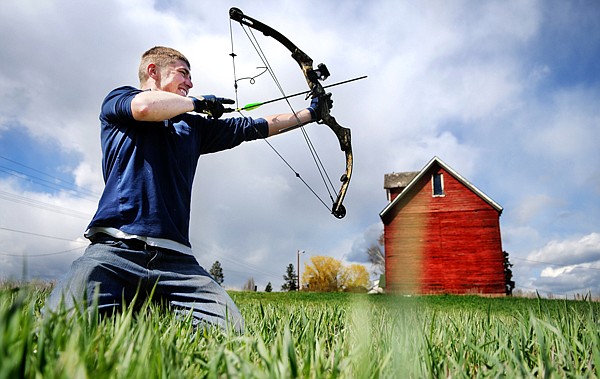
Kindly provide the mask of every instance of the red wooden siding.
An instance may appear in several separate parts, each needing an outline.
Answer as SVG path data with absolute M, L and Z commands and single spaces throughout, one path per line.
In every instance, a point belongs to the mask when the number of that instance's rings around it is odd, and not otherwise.
M 464 293 L 505 294 L 503 257 L 499 224 L 499 211 L 437 164 L 433 164 L 418 182 L 413 184 L 394 207 L 388 211 L 383 219 L 384 225 L 386 268 L 386 286 L 388 290 L 415 293 Z M 444 196 L 433 197 L 431 180 L 434 173 L 443 173 Z

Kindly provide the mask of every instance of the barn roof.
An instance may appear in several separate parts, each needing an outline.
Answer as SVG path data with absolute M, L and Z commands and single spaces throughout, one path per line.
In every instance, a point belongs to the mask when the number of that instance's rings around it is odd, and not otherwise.
M 379 213 L 382 220 L 388 212 L 398 203 L 425 174 L 435 164 L 437 164 L 477 195 L 500 213 L 503 211 L 503 208 L 497 203 L 449 166 L 438 157 L 434 156 L 423 169 L 415 174 L 415 172 L 410 172 L 393 174 L 384 180 L 384 188 L 403 187 L 407 187 Z M 394 184 L 394 180 L 399 181 Z M 406 179 L 410 182 L 405 183 Z
M 401 172 L 399 173 L 395 173 L 385 174 L 384 179 L 384 189 L 400 188 L 405 187 L 420 173 L 418 172 Z

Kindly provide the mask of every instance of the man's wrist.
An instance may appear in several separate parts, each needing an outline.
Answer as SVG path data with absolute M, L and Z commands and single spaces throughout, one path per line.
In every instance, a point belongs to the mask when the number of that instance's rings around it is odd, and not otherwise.
M 202 113 L 205 109 L 206 108 L 204 100 L 201 100 L 195 97 L 191 96 L 189 96 L 190 100 L 191 98 L 194 106 L 194 112 L 198 113 Z
M 316 110 L 314 108 L 310 107 L 307 107 L 309 108 L 305 108 L 310 112 L 311 117 L 311 121 L 315 121 L 317 118 Z

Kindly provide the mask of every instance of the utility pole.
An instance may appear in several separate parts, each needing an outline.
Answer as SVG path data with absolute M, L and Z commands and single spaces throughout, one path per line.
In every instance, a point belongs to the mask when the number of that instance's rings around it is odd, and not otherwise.
M 299 258 L 301 253 L 305 253 L 305 251 L 303 250 L 297 250 L 297 291 L 300 291 L 300 258 Z

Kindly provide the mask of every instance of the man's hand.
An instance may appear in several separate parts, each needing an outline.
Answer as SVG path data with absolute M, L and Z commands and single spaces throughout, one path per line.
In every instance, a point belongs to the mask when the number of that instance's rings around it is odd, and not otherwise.
M 329 111 L 333 106 L 333 101 L 331 98 L 331 92 L 311 99 L 310 106 L 307 108 L 311 114 L 312 120 L 317 122 L 321 121 L 322 117 L 323 107 L 326 106 Z
M 233 104 L 236 102 L 234 100 L 226 98 L 217 97 L 213 95 L 205 95 L 200 99 L 192 97 L 194 104 L 194 111 L 198 113 L 203 113 L 207 114 L 210 118 L 216 119 L 220 118 L 224 114 L 224 109 L 223 104 Z

